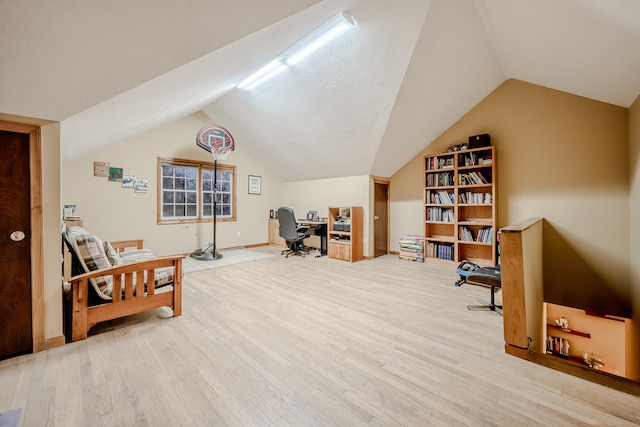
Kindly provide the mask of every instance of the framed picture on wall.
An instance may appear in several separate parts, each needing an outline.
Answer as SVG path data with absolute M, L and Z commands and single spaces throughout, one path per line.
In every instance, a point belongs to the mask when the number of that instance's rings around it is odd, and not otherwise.
M 259 195 L 261 194 L 261 176 L 259 176 L 249 175 L 248 184 L 248 194 L 252 194 Z
M 107 162 L 101 162 L 95 161 L 94 164 L 94 176 L 101 177 L 108 177 L 109 175 L 109 163 Z

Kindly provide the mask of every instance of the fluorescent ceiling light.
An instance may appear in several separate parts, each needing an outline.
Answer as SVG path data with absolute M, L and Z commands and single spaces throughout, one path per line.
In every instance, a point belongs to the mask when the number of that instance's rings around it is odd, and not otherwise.
M 295 44 L 284 53 L 283 56 L 288 64 L 295 64 L 339 35 L 347 29 L 356 24 L 351 16 L 342 12 L 315 30 L 307 36 Z
M 248 90 L 252 88 L 257 86 L 285 69 L 286 65 L 281 62 L 279 58 L 272 61 L 268 64 L 241 82 L 236 86 L 240 89 Z
M 237 87 L 240 89 L 248 90 L 259 85 L 285 69 L 287 65 L 295 64 L 296 63 L 333 39 L 350 27 L 356 24 L 354 20 L 348 13 L 341 12 L 322 25 L 305 37 L 297 42 L 277 58 L 238 84 Z

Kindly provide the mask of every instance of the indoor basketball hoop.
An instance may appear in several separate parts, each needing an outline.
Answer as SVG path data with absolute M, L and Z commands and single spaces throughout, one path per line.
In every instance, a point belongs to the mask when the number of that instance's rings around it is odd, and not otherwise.
M 217 190 L 217 161 L 226 159 L 229 153 L 234 150 L 235 146 L 233 138 L 229 132 L 221 126 L 213 125 L 209 125 L 202 128 L 197 135 L 196 144 L 212 154 L 214 159 L 213 207 L 213 241 L 206 249 L 198 249 L 191 253 L 190 257 L 197 260 L 210 261 L 222 258 L 222 254 L 217 251 L 216 240 L 217 206 L 218 197 Z
M 235 149 L 234 139 L 228 131 L 220 126 L 214 125 L 207 125 L 198 132 L 196 144 L 212 154 L 215 160 L 225 160 L 230 152 Z

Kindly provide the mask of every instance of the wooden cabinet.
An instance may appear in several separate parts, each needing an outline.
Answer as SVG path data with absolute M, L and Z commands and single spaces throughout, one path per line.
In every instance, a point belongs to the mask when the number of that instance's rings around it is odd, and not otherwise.
M 363 207 L 330 207 L 328 215 L 328 257 L 353 262 L 358 261 L 363 259 Z
M 287 245 L 285 240 L 279 236 L 279 222 L 277 218 L 276 219 L 270 218 L 269 221 L 268 243 L 271 245 L 286 247 Z
M 425 156 L 424 219 L 425 261 L 459 262 L 463 260 L 471 261 L 484 266 L 494 266 L 497 261 L 496 230 L 497 219 L 496 164 L 497 157 L 494 146 Z
M 337 242 L 329 242 L 328 256 L 331 258 L 339 259 L 347 261 L 351 261 L 351 248 L 349 243 Z

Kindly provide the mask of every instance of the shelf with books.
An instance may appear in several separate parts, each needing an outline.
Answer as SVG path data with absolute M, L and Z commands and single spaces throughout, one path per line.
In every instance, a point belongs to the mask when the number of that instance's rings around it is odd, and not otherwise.
M 425 260 L 433 260 L 450 261 L 454 261 L 455 257 L 455 247 L 454 243 L 449 243 L 437 240 L 433 240 L 430 238 L 426 240 L 425 247 Z
M 425 156 L 424 218 L 425 228 L 425 260 L 444 260 L 459 262 L 465 259 L 484 266 L 495 266 L 497 257 L 496 238 L 497 211 L 496 206 L 496 149 L 492 146 Z

